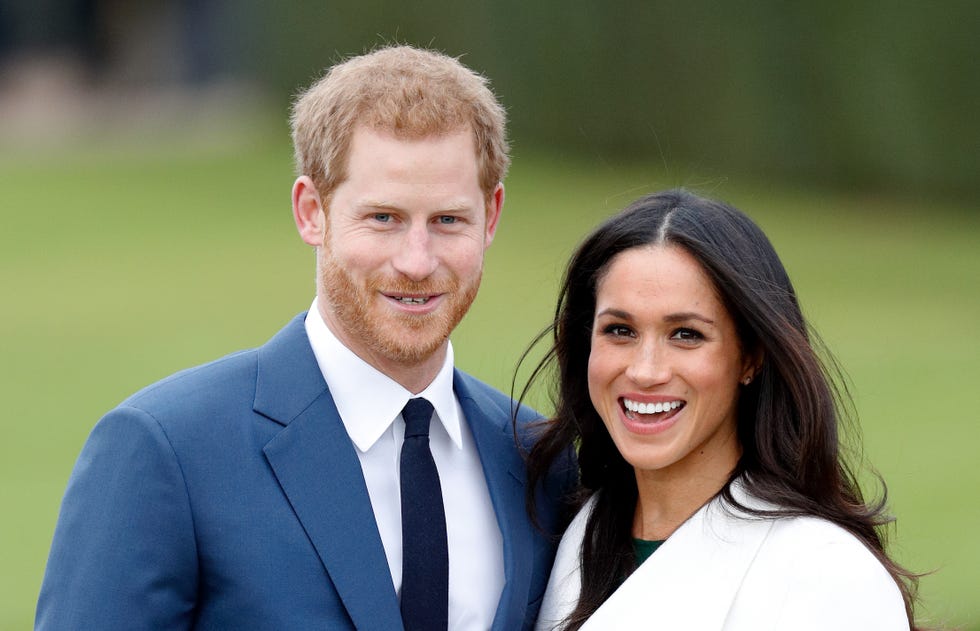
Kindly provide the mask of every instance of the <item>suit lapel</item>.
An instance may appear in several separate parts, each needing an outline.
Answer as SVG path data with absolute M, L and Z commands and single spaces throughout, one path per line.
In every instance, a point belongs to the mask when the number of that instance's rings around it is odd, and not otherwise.
M 293 509 L 315 549 L 356 628 L 384 630 L 402 629 L 399 607 L 358 458 L 320 373 L 303 327 L 303 316 L 299 316 L 260 350 L 254 409 L 258 412 L 285 426 L 264 448 L 264 453 Z
M 456 370 L 454 381 L 454 388 L 474 438 L 480 457 L 491 500 L 502 536 L 505 582 L 492 627 L 494 631 L 499 631 L 523 628 L 525 611 L 530 587 L 530 573 L 526 566 L 533 561 L 532 532 L 525 513 L 524 504 L 525 471 L 524 464 L 515 446 L 508 410 L 503 410 L 470 381 L 472 379 Z

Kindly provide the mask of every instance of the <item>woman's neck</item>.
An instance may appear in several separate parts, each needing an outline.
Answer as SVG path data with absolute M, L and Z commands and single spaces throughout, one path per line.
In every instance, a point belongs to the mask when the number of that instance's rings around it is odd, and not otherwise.
M 740 449 L 727 456 L 710 463 L 701 462 L 697 467 L 671 467 L 661 470 L 635 470 L 638 494 L 633 527 L 633 537 L 648 540 L 664 540 L 720 491 L 728 481 L 738 461 Z

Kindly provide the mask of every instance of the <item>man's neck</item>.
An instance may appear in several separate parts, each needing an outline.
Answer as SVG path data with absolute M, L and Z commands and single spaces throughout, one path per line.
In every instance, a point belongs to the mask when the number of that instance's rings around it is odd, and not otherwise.
M 393 380 L 413 394 L 417 394 L 429 386 L 438 374 L 445 362 L 447 343 L 439 347 L 439 349 L 427 358 L 418 363 L 406 364 L 380 360 L 376 361 L 372 358 L 359 355 L 363 360 Z
M 420 360 L 408 362 L 399 362 L 352 338 L 327 315 L 320 306 L 320 314 L 323 322 L 335 337 L 348 349 L 362 360 L 412 393 L 417 394 L 430 385 L 443 367 L 449 343 L 448 338 L 431 354 Z

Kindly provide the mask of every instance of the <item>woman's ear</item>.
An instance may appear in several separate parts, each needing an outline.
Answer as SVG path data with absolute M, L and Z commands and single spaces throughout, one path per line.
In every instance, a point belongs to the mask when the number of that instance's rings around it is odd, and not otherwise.
M 321 198 L 312 180 L 309 176 L 304 175 L 297 178 L 292 188 L 292 207 L 294 219 L 299 233 L 302 239 L 306 244 L 316 247 L 322 247 L 325 235 L 326 211 L 323 207 Z
M 743 368 L 740 383 L 745 386 L 749 385 L 755 378 L 762 366 L 764 358 L 764 354 L 760 348 L 754 351 L 746 354 L 743 360 Z

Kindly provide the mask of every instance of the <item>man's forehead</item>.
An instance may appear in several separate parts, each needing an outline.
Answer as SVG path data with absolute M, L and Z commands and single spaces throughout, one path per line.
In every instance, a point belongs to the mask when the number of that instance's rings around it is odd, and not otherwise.
M 360 122 L 354 126 L 351 136 L 352 143 L 358 138 L 373 137 L 384 140 L 410 143 L 433 139 L 437 139 L 466 134 L 473 139 L 473 130 L 469 124 L 442 128 L 421 129 L 393 126 L 390 121 L 383 121 L 377 124 L 371 124 L 367 122 Z

